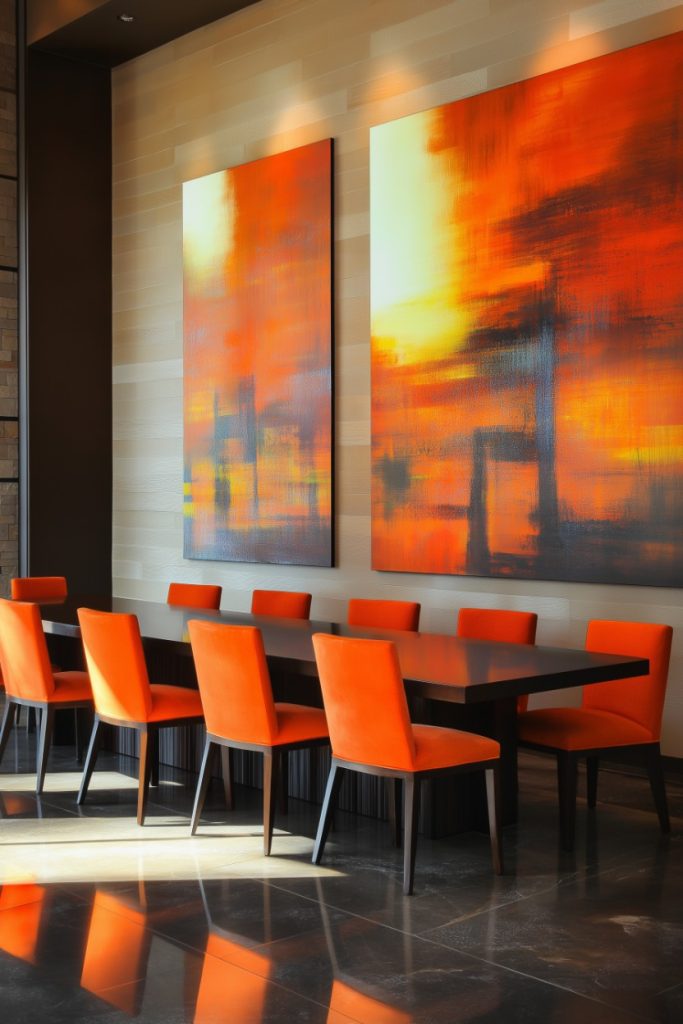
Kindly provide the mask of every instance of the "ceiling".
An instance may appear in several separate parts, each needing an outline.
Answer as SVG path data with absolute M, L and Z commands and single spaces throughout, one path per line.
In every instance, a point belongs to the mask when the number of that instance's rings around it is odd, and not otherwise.
M 110 68 L 136 57 L 200 27 L 250 5 L 259 0 L 29 0 L 27 7 L 27 39 L 32 47 L 68 58 Z M 124 13 L 134 17 L 131 23 L 123 23 L 118 16 Z

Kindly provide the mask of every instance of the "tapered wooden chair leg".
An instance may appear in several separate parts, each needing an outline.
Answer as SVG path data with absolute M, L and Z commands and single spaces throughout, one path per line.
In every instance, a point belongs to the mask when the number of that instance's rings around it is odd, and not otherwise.
M 598 756 L 591 756 L 586 759 L 587 802 L 588 807 L 592 809 L 596 807 L 599 764 L 599 760 Z
M 501 805 L 500 768 L 485 769 L 487 799 L 488 819 L 493 866 L 496 874 L 502 875 L 504 870 L 502 843 L 501 814 Z
M 576 757 L 563 751 L 558 753 L 557 758 L 560 822 L 560 839 L 562 848 L 570 853 L 574 849 L 576 810 L 577 780 L 577 762 Z
M 264 826 L 263 847 L 265 856 L 269 856 L 271 851 L 275 805 L 278 781 L 279 752 L 272 750 L 264 751 L 263 789 L 264 801 Z
M 193 808 L 191 820 L 191 829 L 190 834 L 194 835 L 196 831 L 204 805 L 210 782 L 211 774 L 211 768 L 215 746 L 212 741 L 207 738 L 205 743 Z M 224 751 L 228 748 L 222 748 Z
M 223 782 L 226 805 L 228 810 L 232 811 L 234 807 L 233 778 L 233 760 L 232 749 L 227 746 L 220 746 Z
M 279 811 L 282 816 L 288 814 L 289 776 L 289 756 L 286 750 L 278 751 L 278 777 L 279 781 L 278 788 Z
M 648 745 L 646 752 L 646 763 L 650 785 L 662 833 L 666 834 L 670 833 L 670 824 L 666 791 L 659 744 Z
M 14 723 L 17 715 L 18 706 L 12 701 L 6 698 L 6 702 L 1 726 L 0 727 L 0 761 L 1 761 Z
M 419 812 L 420 783 L 412 773 L 405 777 L 403 784 L 404 788 L 404 869 L 403 890 L 405 895 L 411 895 L 413 891 Z
M 99 745 L 99 739 L 101 724 L 99 717 L 95 716 L 92 729 L 85 761 L 84 769 L 80 787 L 76 802 L 79 806 L 83 803 L 88 790 L 97 757 Z
M 159 783 L 159 732 L 156 730 L 150 734 L 150 786 L 157 787 Z
M 401 802 L 400 783 L 398 779 L 392 778 L 386 778 L 386 790 L 388 813 L 388 818 L 392 840 L 395 847 L 400 849 L 401 843 Z
M 329 773 L 318 826 L 312 859 L 312 863 L 320 864 L 331 825 L 333 812 L 343 778 L 341 770 L 333 758 Z
M 83 752 L 84 748 L 83 739 L 83 723 L 81 719 L 81 711 L 77 707 L 74 711 L 74 725 L 75 735 L 76 757 L 77 763 L 79 766 L 83 764 Z
M 42 708 L 37 759 L 37 770 L 36 793 L 41 794 L 43 790 L 46 771 L 54 724 L 55 710 L 53 706 L 49 704 Z
M 146 813 L 150 778 L 152 767 L 153 730 L 147 729 L 142 729 L 139 734 L 140 740 L 140 760 L 137 810 L 137 823 L 143 826 Z

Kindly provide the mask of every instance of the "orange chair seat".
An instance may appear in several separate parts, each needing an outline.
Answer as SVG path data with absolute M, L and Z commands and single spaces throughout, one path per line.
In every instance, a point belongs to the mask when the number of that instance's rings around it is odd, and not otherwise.
M 567 751 L 587 750 L 653 742 L 655 738 L 645 727 L 629 719 L 610 712 L 583 708 L 563 708 L 540 709 L 526 712 L 518 717 L 518 737 L 520 741 Z
M 64 702 L 92 700 L 92 693 L 90 681 L 87 673 L 83 671 L 73 670 L 69 671 L 58 671 L 54 673 L 55 690 L 50 697 L 50 702 Z
M 463 731 L 428 725 L 414 724 L 412 727 L 415 745 L 414 771 L 425 771 L 482 761 L 500 758 L 500 743 L 487 737 Z
M 327 721 L 323 710 L 307 706 L 289 703 L 274 703 L 278 729 L 275 741 L 275 745 L 297 743 L 327 737 L 328 733 Z
M 147 720 L 151 723 L 182 718 L 202 717 L 203 713 L 200 695 L 198 691 L 184 687 L 165 684 L 151 684 L 150 689 L 152 700 L 152 708 Z

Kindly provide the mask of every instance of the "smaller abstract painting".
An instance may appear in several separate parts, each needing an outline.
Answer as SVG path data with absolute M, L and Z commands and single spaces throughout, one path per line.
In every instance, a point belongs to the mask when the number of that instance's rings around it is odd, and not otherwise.
M 216 560 L 328 566 L 332 565 L 332 327 L 332 142 L 326 140 L 184 183 L 183 193 L 184 331 L 184 557 Z

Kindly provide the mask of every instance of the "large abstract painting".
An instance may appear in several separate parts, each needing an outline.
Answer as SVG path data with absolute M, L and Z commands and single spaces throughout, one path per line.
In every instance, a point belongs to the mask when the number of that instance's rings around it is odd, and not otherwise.
M 328 566 L 332 564 L 331 389 L 331 262 L 332 258 L 331 145 L 330 139 L 184 183 L 183 190 L 184 317 L 184 555 L 189 558 Z
M 683 32 L 374 128 L 371 133 L 371 243 L 373 482 L 373 568 L 388 570 L 674 586 L 683 585 Z

